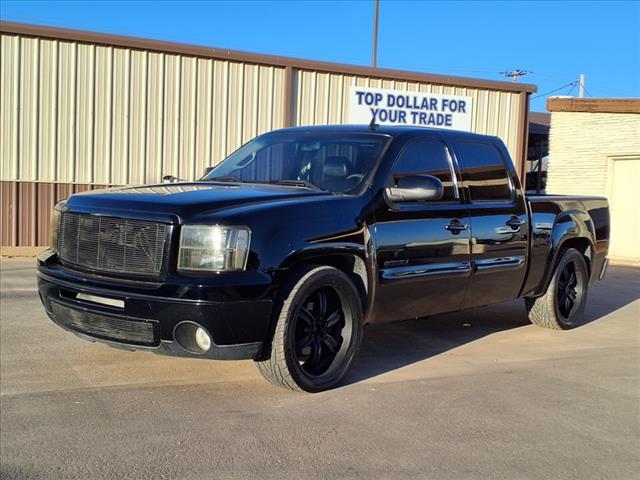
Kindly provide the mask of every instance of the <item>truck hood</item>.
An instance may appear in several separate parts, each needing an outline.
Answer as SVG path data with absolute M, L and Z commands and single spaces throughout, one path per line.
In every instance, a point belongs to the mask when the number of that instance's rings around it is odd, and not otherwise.
M 320 197 L 332 197 L 332 193 L 312 190 L 301 187 L 261 184 L 233 183 L 194 182 L 188 183 L 164 184 L 113 188 L 85 192 L 73 195 L 67 200 L 65 208 L 74 211 L 105 213 L 112 212 L 117 215 L 127 215 L 123 212 L 134 212 L 149 213 L 157 215 L 176 216 L 180 219 L 218 211 L 224 209 L 243 205 L 277 203 L 283 201 L 290 201 L 297 198 Z

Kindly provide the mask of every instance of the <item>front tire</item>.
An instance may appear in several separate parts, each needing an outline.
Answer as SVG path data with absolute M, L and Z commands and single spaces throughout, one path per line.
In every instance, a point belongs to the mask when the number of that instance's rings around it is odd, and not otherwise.
M 348 276 L 339 270 L 328 266 L 308 267 L 297 274 L 284 296 L 278 315 L 270 347 L 266 353 L 267 358 L 255 362 L 260 372 L 270 383 L 295 391 L 317 392 L 333 388 L 341 381 L 349 369 L 358 352 L 362 337 L 363 312 L 358 291 Z
M 569 248 L 562 252 L 551 280 L 544 295 L 536 298 L 526 298 L 525 302 L 530 320 L 535 324 L 544 328 L 557 329 L 571 329 L 583 323 L 583 315 L 586 303 L 589 281 L 589 274 L 587 265 L 583 255 L 575 249 Z

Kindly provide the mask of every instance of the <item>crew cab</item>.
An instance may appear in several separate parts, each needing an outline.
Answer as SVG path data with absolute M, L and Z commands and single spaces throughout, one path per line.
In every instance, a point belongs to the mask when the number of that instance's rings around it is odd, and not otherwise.
M 580 324 L 590 283 L 605 276 L 610 218 L 605 197 L 525 196 L 505 144 L 496 137 L 453 131 L 410 127 L 344 126 L 294 127 L 264 134 L 245 144 L 197 181 L 106 189 L 76 194 L 55 206 L 51 248 L 38 257 L 38 286 L 46 312 L 55 323 L 85 339 L 117 347 L 185 357 L 211 359 L 253 359 L 268 381 L 289 389 L 316 392 L 337 386 L 351 367 L 361 343 L 364 325 L 433 315 L 523 298 L 532 322 L 546 328 L 567 329 Z

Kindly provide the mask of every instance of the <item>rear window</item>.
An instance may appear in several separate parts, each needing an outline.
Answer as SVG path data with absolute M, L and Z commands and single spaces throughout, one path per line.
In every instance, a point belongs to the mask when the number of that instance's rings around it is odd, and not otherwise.
M 492 144 L 472 142 L 457 142 L 454 147 L 461 171 L 462 180 L 470 192 L 471 200 L 475 202 L 482 201 L 509 201 L 513 199 L 507 169 L 502 156 L 498 149 Z

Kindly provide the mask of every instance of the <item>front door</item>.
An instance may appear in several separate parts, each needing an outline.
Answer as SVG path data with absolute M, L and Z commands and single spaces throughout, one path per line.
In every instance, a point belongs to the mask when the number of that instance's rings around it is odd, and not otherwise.
M 469 203 L 471 222 L 471 249 L 472 275 L 463 304 L 463 308 L 492 304 L 516 298 L 519 294 L 525 277 L 528 242 L 528 219 L 526 201 L 513 170 L 507 168 L 508 154 L 493 144 L 473 141 L 458 141 L 453 146 L 462 177 L 462 186 Z
M 445 186 L 443 198 L 436 202 L 413 202 L 381 207 L 377 213 L 374 228 L 378 282 L 371 322 L 380 322 L 411 318 L 460 309 L 470 273 L 470 221 L 467 205 L 463 204 L 457 184 L 456 168 L 445 144 L 435 139 L 421 139 L 408 144 L 400 154 L 386 184 L 391 187 L 403 176 L 414 174 L 428 174 L 439 178 Z

